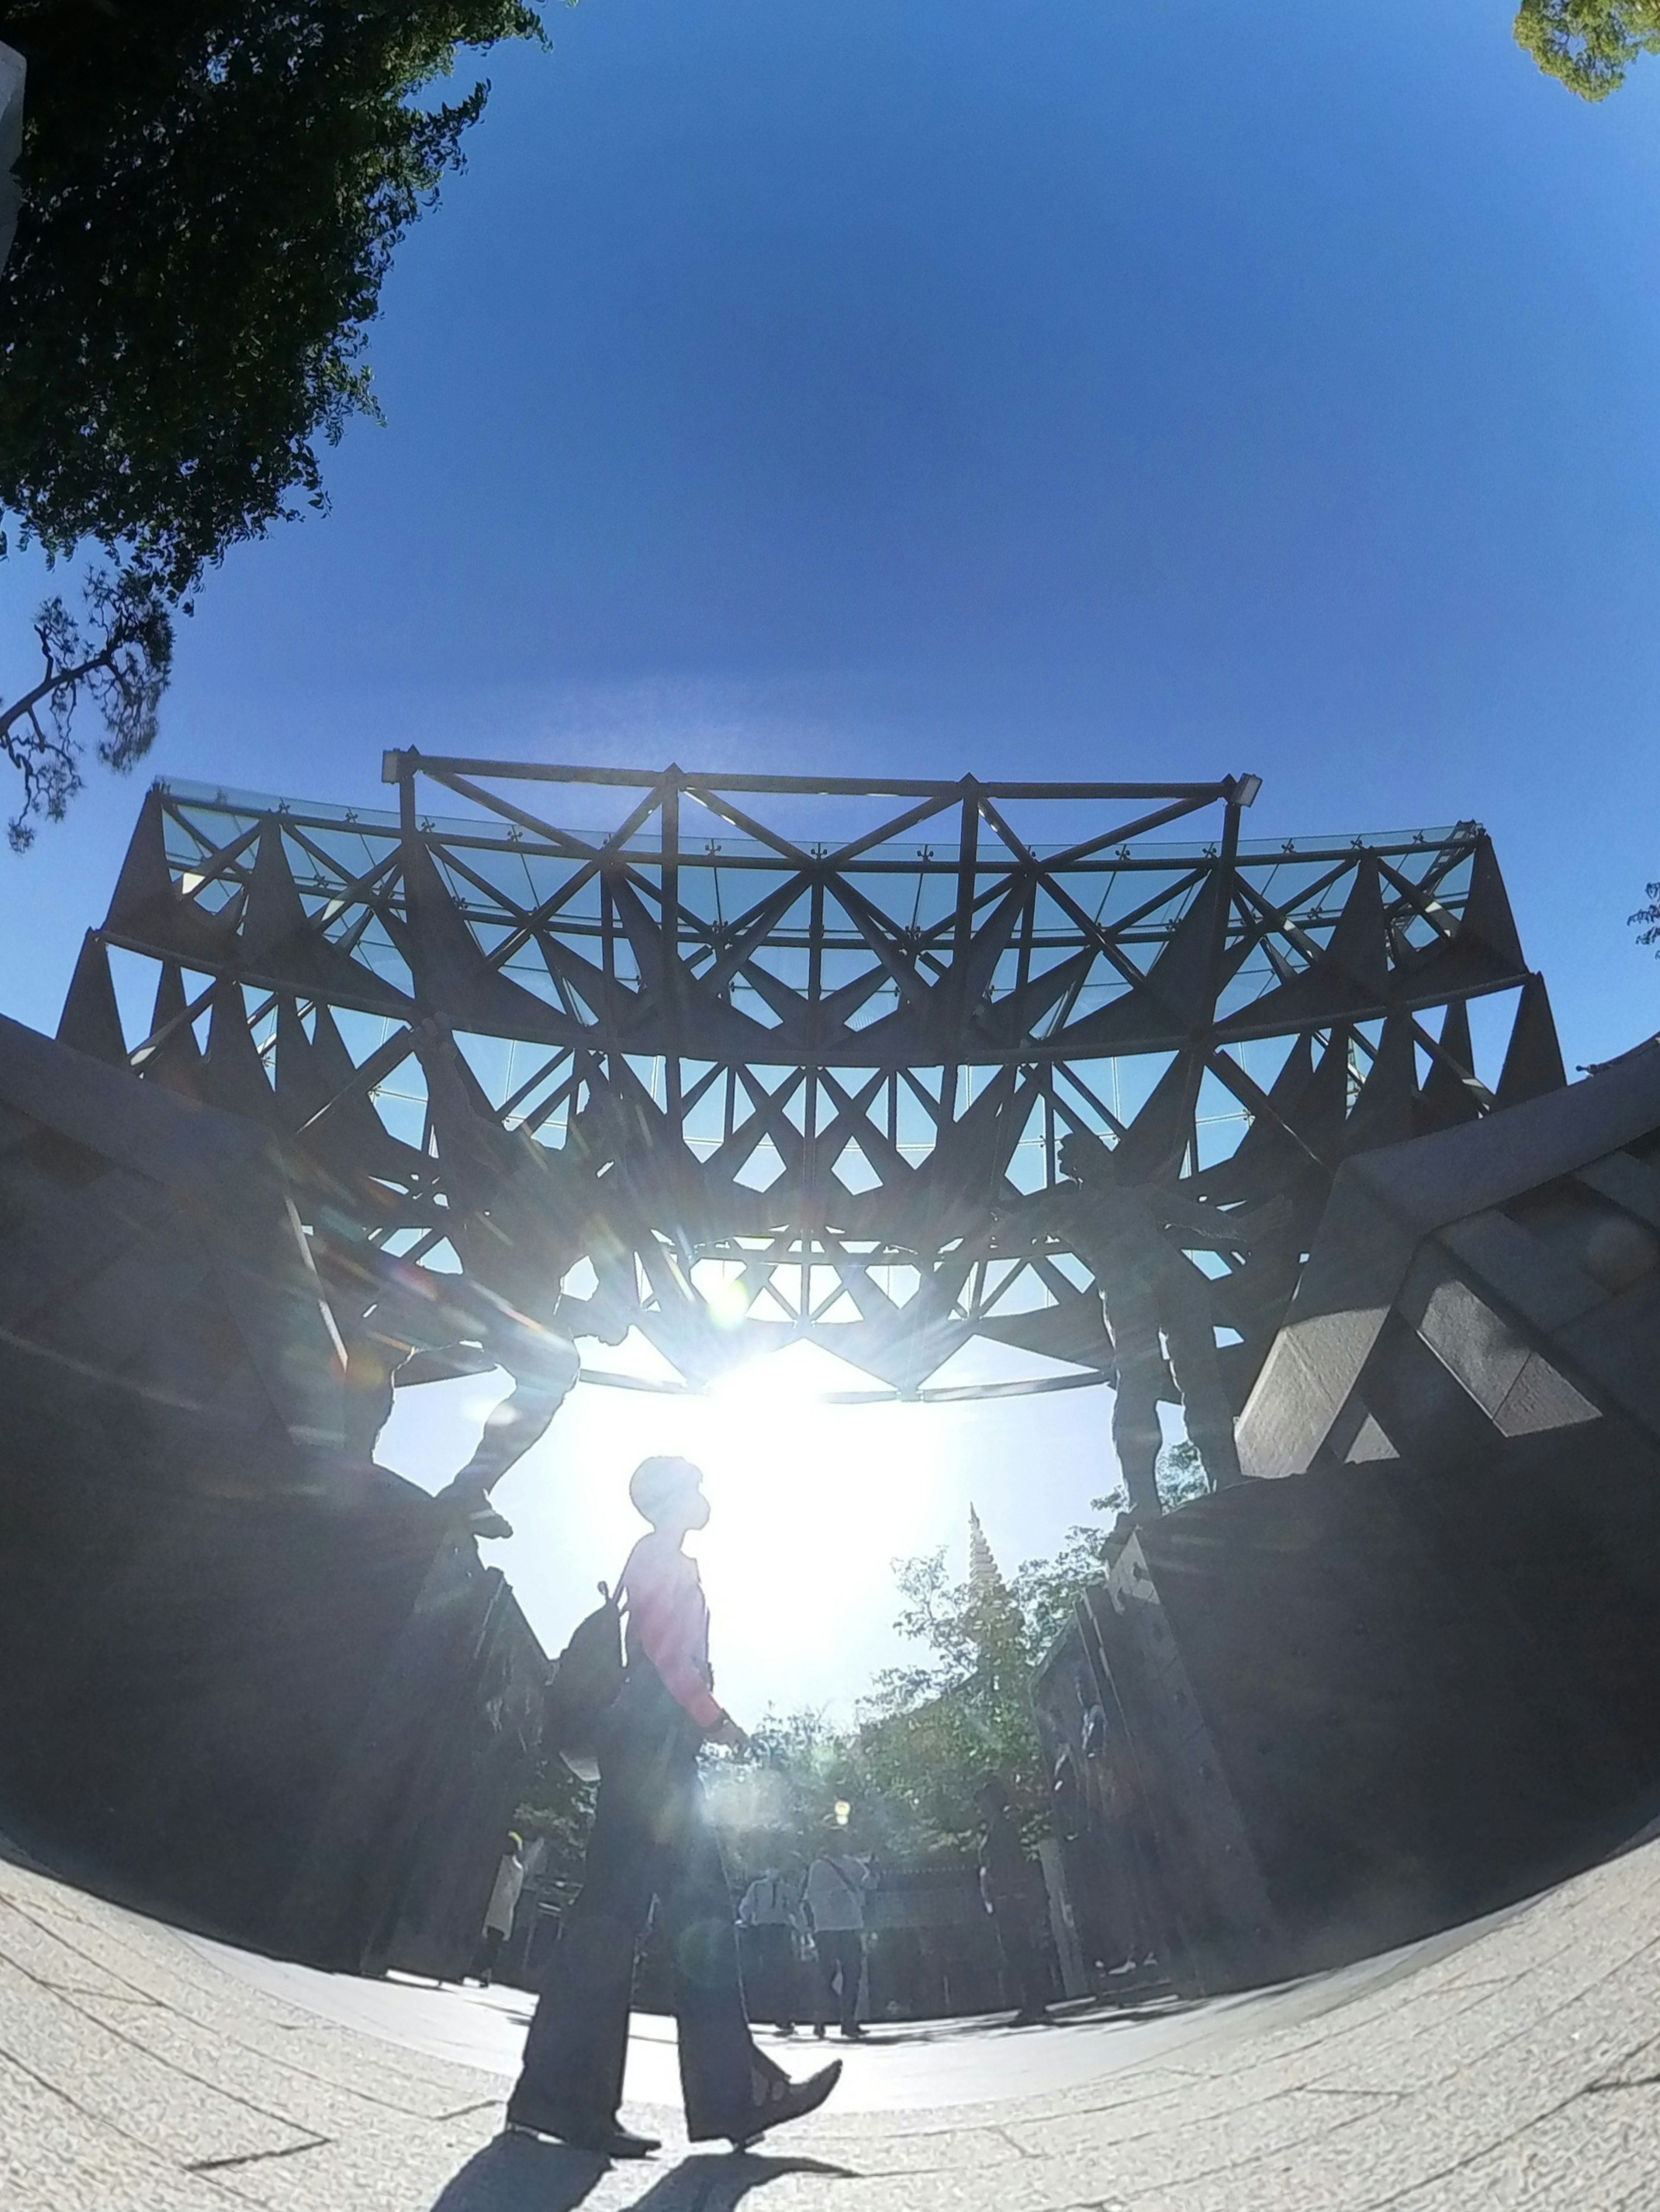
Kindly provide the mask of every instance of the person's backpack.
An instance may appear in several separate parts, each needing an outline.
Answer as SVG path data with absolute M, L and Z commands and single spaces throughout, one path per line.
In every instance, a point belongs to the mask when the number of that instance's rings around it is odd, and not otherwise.
M 593 1780 L 597 1773 L 596 1752 L 603 1719 L 623 1690 L 625 1671 L 620 1583 L 616 1593 L 600 1583 L 601 1605 L 578 1624 L 549 1677 L 544 1708 L 542 1741 L 545 1747 L 557 1751 L 581 1779 Z

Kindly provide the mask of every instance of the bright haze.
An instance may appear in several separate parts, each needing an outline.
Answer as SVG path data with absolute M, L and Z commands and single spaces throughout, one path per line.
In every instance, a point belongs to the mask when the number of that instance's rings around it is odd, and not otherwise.
M 333 509 L 232 558 L 187 628 L 155 769 L 241 787 L 374 805 L 381 747 L 713 769 L 1164 778 L 1262 774 L 1253 836 L 1418 828 L 1476 816 L 1493 830 L 1530 955 L 1550 976 L 1570 1064 L 1614 1053 L 1657 1024 L 1656 969 L 1625 925 L 1659 866 L 1655 733 L 1660 693 L 1660 522 L 1653 398 L 1660 362 L 1660 63 L 1597 108 L 1541 76 L 1511 40 L 1507 3 L 1201 0 L 1181 9 L 979 0 L 586 0 L 549 13 L 553 52 L 501 53 L 469 169 L 402 250 L 370 350 L 387 427 L 356 426 L 327 465 Z M 500 1554 L 546 1639 L 555 1643 L 629 1534 L 622 1482 L 645 1449 L 703 1453 L 718 1517 L 702 1541 L 724 1690 L 740 1711 L 848 1698 L 892 1650 L 889 1559 L 962 1536 L 970 1497 L 1006 1564 L 1050 1546 L 1112 1476 L 1099 1391 L 979 1412 L 819 1407 L 787 1381 L 700 1406 L 584 1389 L 502 1495 L 521 1534 Z M 25 861 L 0 864 L 8 1011 L 51 1027 L 83 925 L 101 916 L 139 792 L 105 782 Z M 473 1383 L 406 1400 L 387 1453 L 429 1484 L 453 1468 L 489 1395 Z

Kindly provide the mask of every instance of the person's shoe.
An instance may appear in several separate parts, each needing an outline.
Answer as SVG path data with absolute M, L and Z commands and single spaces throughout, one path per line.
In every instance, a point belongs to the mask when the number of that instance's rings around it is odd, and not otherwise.
M 814 2026 L 812 2033 L 815 2039 L 821 2041 L 825 2039 L 827 2032 L 826 2026 L 821 2022 Z
M 854 2023 L 842 2027 L 838 2032 L 843 2039 L 850 2041 L 866 2040 L 866 2032 L 860 2025 Z
M 795 2026 L 792 2023 L 779 2023 L 775 2031 L 781 2038 L 794 2038 L 796 2033 Z
M 842 2070 L 841 2061 L 834 2061 L 801 2082 L 775 2082 L 763 2101 L 755 2106 L 745 2132 L 733 2131 L 728 2137 L 736 2151 L 745 2150 L 768 2131 L 787 2122 L 804 2118 L 822 2106 L 836 2085 Z
M 1052 2015 L 1047 2007 L 1033 2008 L 1024 2008 L 1012 2016 L 1008 2024 L 1011 2027 L 1018 2028 L 1052 2023 Z
M 507 2108 L 505 2125 L 510 2130 L 552 2137 L 572 2148 L 586 2150 L 610 2160 L 644 2159 L 660 2148 L 660 2140 L 631 2132 L 615 2121 L 599 2121 L 562 2115 L 529 2098 L 516 2094 Z
M 509 1539 L 514 1534 L 513 1526 L 498 1510 L 487 1504 L 468 1515 L 462 1525 L 476 1540 L 494 1540 Z

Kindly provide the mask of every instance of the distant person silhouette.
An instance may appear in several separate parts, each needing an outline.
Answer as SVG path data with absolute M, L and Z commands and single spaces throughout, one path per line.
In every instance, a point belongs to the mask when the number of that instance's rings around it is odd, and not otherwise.
M 856 2017 L 864 1966 L 864 1897 L 876 1880 L 867 1863 L 847 1851 L 827 1845 L 820 1850 L 809 1868 L 805 1895 L 806 1911 L 811 1923 L 821 1998 L 814 2033 L 822 2039 L 831 2015 L 838 2018 L 841 2035 L 849 2040 L 862 2039 L 864 2032 Z
M 1009 2025 L 1023 2027 L 1049 2021 L 1047 1979 L 1031 1928 L 1031 1872 L 1003 1781 L 990 1776 L 976 1790 L 975 1802 L 983 1825 L 979 1859 L 982 1899 L 992 1917 L 1006 1977 L 1018 1992 L 1018 2008 Z
M 752 2041 L 745 2012 L 729 1887 L 698 1778 L 697 1752 L 706 1740 L 744 1750 L 749 1739 L 714 1699 L 708 1656 L 708 1613 L 696 1564 L 682 1550 L 686 1534 L 706 1526 L 710 1515 L 698 1470 L 684 1458 L 653 1457 L 635 1469 L 629 1494 L 652 1530 L 635 1546 L 621 1580 L 626 1620 L 626 1682 L 601 1732 L 598 1802 L 581 1889 L 567 1916 L 527 2038 L 522 2073 L 508 2106 L 507 2123 L 615 2158 L 643 2157 L 660 2146 L 619 2124 L 636 1942 L 655 1900 L 672 1965 L 681 2080 L 689 2136 L 695 2142 L 724 2138 L 739 2146 L 820 2106 L 836 2084 L 839 2063 L 795 2084 Z
M 795 2033 L 798 1939 L 805 1926 L 798 1885 L 777 1867 L 771 1867 L 749 1885 L 738 1909 L 740 1950 L 746 1957 L 745 1984 L 751 2017 L 771 2018 L 781 2035 L 790 2036 Z
M 500 1861 L 486 1911 L 483 1931 L 471 1975 L 487 1987 L 490 1985 L 501 1951 L 512 1930 L 514 1918 L 526 1878 L 522 1838 L 515 1832 L 508 1832 L 506 1850 Z

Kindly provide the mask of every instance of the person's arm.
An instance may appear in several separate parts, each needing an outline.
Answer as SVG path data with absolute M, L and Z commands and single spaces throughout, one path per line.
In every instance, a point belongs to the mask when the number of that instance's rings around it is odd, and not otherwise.
M 1162 1192 L 1158 1209 L 1163 1221 L 1180 1241 L 1195 1247 L 1249 1256 L 1257 1240 L 1274 1234 L 1290 1224 L 1292 1209 L 1279 1196 L 1261 1205 L 1224 1212 L 1207 1201 L 1189 1200 L 1175 1191 Z

